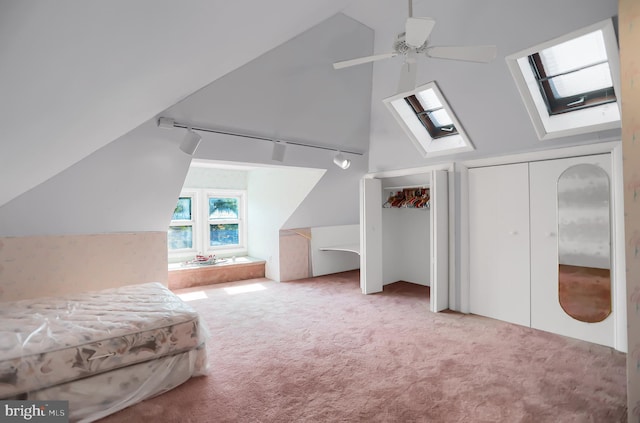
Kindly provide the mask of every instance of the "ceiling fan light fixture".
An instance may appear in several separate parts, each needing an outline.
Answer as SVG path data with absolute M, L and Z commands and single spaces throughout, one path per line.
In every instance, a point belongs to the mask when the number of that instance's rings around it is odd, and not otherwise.
M 406 89 L 415 89 L 415 83 L 409 82 L 414 79 L 415 69 L 411 69 L 417 67 L 417 56 L 424 56 L 439 59 L 444 59 L 482 63 L 489 63 L 497 57 L 497 49 L 495 45 L 466 46 L 431 46 L 429 40 L 436 23 L 435 18 L 425 17 L 413 17 L 413 0 L 408 0 L 409 8 L 409 16 L 405 22 L 405 31 L 397 34 L 393 47 L 393 52 L 386 53 L 340 61 L 333 64 L 335 70 L 391 58 L 400 55 L 406 57 L 403 65 L 411 72 L 403 72 L 399 86 L 401 87 L 399 93 Z
M 347 159 L 339 150 L 335 156 L 334 156 L 333 160 L 334 164 L 344 170 L 348 169 L 349 168 L 351 164 L 351 160 Z

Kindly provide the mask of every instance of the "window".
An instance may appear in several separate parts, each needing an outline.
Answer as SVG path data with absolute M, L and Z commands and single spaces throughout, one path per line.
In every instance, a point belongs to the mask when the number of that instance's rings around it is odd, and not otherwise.
M 246 252 L 246 193 L 242 191 L 216 190 L 192 190 L 188 192 L 184 191 L 180 196 L 172 218 L 168 233 L 168 242 L 169 256 L 173 258 L 180 258 L 192 256 L 196 253 L 205 254 L 233 254 Z
M 540 140 L 620 127 L 620 114 L 615 92 L 619 92 L 619 66 L 617 42 L 611 19 L 507 57 L 507 61 Z
M 209 248 L 214 249 L 227 248 L 230 246 L 240 246 L 240 227 L 241 223 L 240 216 L 240 212 L 241 196 L 222 196 L 213 194 L 216 196 L 208 196 L 208 206 Z
M 540 51 L 529 56 L 529 61 L 550 115 L 558 114 L 600 105 L 616 101 L 604 40 L 601 31 L 595 31 Z
M 425 156 L 432 156 L 449 154 L 472 150 L 473 146 L 462 129 L 453 112 L 445 100 L 435 82 L 431 82 L 420 87 L 413 91 L 401 94 L 385 99 L 384 103 L 419 151 Z
M 438 100 L 433 90 L 425 90 L 416 94 L 405 97 L 406 102 L 410 105 L 417 117 L 433 139 L 456 134 L 458 133 L 451 118 Z
M 194 210 L 194 193 L 183 193 L 179 198 L 173 214 L 168 233 L 168 247 L 170 251 L 190 252 L 195 250 L 194 235 L 194 225 L 195 221 Z

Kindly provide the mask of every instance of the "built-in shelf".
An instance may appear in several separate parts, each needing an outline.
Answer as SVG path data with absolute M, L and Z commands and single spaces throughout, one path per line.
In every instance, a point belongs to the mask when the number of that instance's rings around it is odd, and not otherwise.
M 317 248 L 321 251 L 341 251 L 352 252 L 358 254 L 360 254 L 360 245 L 358 244 L 343 244 L 345 245 L 340 245 L 321 247 Z

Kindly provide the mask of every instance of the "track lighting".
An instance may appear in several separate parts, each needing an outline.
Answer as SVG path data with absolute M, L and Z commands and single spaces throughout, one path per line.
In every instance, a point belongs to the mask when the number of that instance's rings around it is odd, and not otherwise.
M 339 151 L 338 151 L 333 160 L 334 164 L 335 164 L 342 169 L 345 170 L 349 168 L 351 164 L 350 160 L 345 158 L 343 154 Z
M 274 141 L 273 143 L 272 160 L 280 162 L 284 161 L 284 157 L 286 149 L 286 144 L 281 142 Z
M 189 128 L 183 140 L 180 145 L 180 149 L 184 152 L 190 155 L 193 155 L 197 148 L 201 140 L 201 136 L 196 133 Z
M 158 127 L 167 129 L 176 128 L 186 129 L 187 133 L 179 148 L 186 153 L 192 155 L 197 148 L 201 138 L 194 130 L 198 131 L 238 137 L 252 140 L 263 141 L 267 141 L 273 143 L 272 160 L 283 162 L 287 144 L 296 146 L 337 152 L 333 160 L 336 165 L 342 169 L 348 169 L 352 161 L 345 158 L 342 152 L 355 155 L 362 156 L 365 152 L 354 150 L 339 150 L 333 147 L 314 144 L 292 140 L 276 140 L 263 136 L 251 134 L 247 134 L 228 130 L 202 127 L 197 127 L 193 125 L 177 122 L 174 119 L 166 117 L 159 117 L 157 123 Z

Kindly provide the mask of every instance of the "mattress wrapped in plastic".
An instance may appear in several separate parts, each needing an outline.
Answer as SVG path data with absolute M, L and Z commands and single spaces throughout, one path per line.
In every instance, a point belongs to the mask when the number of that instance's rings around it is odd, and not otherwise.
M 203 347 L 208 334 L 206 328 L 200 321 L 197 312 L 160 283 L 149 283 L 67 296 L 24 300 L 0 304 L 0 399 L 25 399 L 34 396 L 30 393 L 54 386 L 90 377 L 133 365 L 176 355 Z M 204 374 L 206 369 L 206 359 L 193 369 L 194 374 Z
M 143 400 L 166 392 L 178 386 L 186 381 L 191 377 L 200 375 L 198 369 L 206 368 L 206 350 L 203 345 L 201 348 L 132 365 L 71 382 L 61 384 L 30 393 L 25 399 L 37 401 L 47 401 L 64 399 L 69 401 L 69 418 L 71 422 L 81 423 L 94 421 L 114 413 Z

